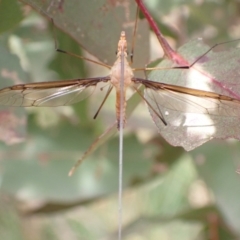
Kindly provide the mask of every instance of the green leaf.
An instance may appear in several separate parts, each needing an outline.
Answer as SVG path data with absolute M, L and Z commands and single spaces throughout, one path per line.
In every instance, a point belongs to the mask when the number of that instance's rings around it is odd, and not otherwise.
M 200 175 L 211 190 L 213 192 L 217 207 L 230 227 L 238 234 L 240 234 L 240 222 L 239 218 L 240 210 L 239 201 L 238 201 L 240 194 L 239 180 L 239 176 L 236 172 L 238 166 L 240 162 L 238 156 L 240 155 L 239 148 L 239 143 L 230 142 L 227 144 L 223 142 L 211 142 L 200 147 L 196 149 L 191 153 L 195 162 Z
M 21 9 L 20 8 L 20 4 L 15 0 L 1 0 L 0 3 L 0 34 L 3 32 L 11 30 L 19 24 L 19 23 L 24 17 Z

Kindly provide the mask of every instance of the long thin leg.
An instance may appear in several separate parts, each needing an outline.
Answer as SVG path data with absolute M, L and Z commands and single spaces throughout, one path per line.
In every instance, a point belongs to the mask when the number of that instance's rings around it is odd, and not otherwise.
M 96 113 L 93 118 L 96 119 L 101 109 L 108 97 L 113 88 L 113 86 L 110 86 L 103 100 Z

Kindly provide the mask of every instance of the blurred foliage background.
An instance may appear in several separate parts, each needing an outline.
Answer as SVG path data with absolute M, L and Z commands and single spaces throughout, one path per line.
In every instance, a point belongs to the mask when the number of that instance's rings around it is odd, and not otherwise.
M 101 141 L 101 146 L 85 160 L 72 177 L 68 177 L 68 172 L 73 165 L 96 139 L 115 121 L 114 94 L 110 98 L 102 110 L 97 120 L 92 119 L 103 96 L 102 91 L 96 91 L 91 97 L 73 106 L 53 108 L 1 108 L 0 116 L 0 175 L 1 179 L 0 206 L 0 239 L 9 240 L 52 239 L 116 239 L 117 228 L 118 154 L 118 138 L 114 125 L 111 138 Z M 124 191 L 123 196 L 124 212 L 123 239 L 132 240 L 157 239 L 167 240 L 240 239 L 240 177 L 237 172 L 240 162 L 240 145 L 238 141 L 230 140 L 217 140 L 211 141 L 191 152 L 186 152 L 182 149 L 172 147 L 161 138 L 151 120 L 146 106 L 138 99 L 138 106 L 128 121 L 124 138 Z M 111 63 L 114 58 L 120 31 L 123 26 L 121 19 L 121 8 L 113 1 L 89 1 L 85 0 L 53 1 L 41 0 L 23 1 L 33 4 L 38 13 L 34 11 L 28 6 L 15 0 L 0 0 L 0 87 L 21 83 L 99 76 L 106 76 L 106 70 L 85 61 L 55 51 L 54 40 L 55 34 L 60 48 L 73 53 Z M 192 39 L 202 37 L 210 46 L 219 42 L 240 38 L 240 2 L 236 0 L 184 0 L 180 1 L 149 0 L 145 1 L 150 12 L 171 45 L 175 49 Z M 141 35 L 134 57 L 134 63 L 141 68 L 152 59 L 162 57 L 161 48 L 153 33 L 148 31 L 148 26 L 143 18 L 138 30 Z M 92 38 L 84 42 L 84 33 L 73 35 L 78 32 L 68 21 L 70 17 L 75 23 L 83 21 Z M 65 33 L 58 31 L 45 16 L 44 12 L 57 17 L 55 22 Z M 128 0 L 132 10 L 136 8 L 135 2 Z M 104 9 L 111 9 L 111 15 L 105 15 Z M 136 103 L 130 102 L 130 107 L 134 108 Z M 73 40 L 70 35 L 80 43 L 82 47 Z

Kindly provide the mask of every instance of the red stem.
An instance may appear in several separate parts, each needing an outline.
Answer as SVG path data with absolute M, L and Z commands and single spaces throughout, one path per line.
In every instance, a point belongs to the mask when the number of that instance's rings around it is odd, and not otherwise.
M 159 42 L 163 49 L 164 53 L 167 58 L 180 65 L 184 66 L 188 65 L 187 61 L 182 58 L 177 52 L 172 49 L 160 31 L 156 23 L 149 13 L 149 12 L 143 3 L 142 0 L 135 0 L 137 4 L 146 18 L 149 24 L 155 33 L 159 41 Z

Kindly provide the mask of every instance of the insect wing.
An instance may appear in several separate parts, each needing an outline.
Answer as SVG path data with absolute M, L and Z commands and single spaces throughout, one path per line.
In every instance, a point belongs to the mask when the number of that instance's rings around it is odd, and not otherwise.
M 181 146 L 188 150 L 194 149 L 196 147 L 213 138 L 221 138 L 234 137 L 239 138 L 240 134 L 240 125 L 239 121 L 240 113 L 240 103 L 237 101 L 223 100 L 210 97 L 203 97 L 187 94 L 187 88 L 186 93 L 182 93 L 164 89 L 155 90 L 157 89 L 145 88 L 145 97 L 155 111 L 159 112 L 164 118 L 167 124 L 166 127 L 163 123 L 150 107 L 149 110 L 153 120 L 158 128 L 162 136 L 171 144 L 175 146 Z
M 0 105 L 11 106 L 22 106 L 27 107 L 31 106 L 52 107 L 60 106 L 69 105 L 76 103 L 84 99 L 92 94 L 94 90 L 97 83 L 104 81 L 108 81 L 108 78 L 96 78 L 92 79 L 73 80 L 65 81 L 47 82 L 27 84 L 17 85 L 11 87 L 5 88 L 0 91 Z

